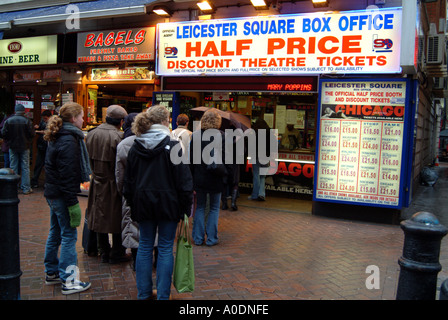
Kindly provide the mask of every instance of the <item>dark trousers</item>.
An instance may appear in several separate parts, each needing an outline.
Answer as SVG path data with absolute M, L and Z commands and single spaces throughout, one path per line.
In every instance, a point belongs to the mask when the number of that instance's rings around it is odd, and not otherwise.
M 109 240 L 109 234 L 107 233 L 97 233 L 97 237 L 99 253 L 101 254 L 105 254 L 111 257 L 119 257 L 124 255 L 125 253 L 125 249 L 122 245 L 121 233 L 112 234 L 112 246 L 110 245 Z
M 32 187 L 38 185 L 39 179 L 41 172 L 44 167 L 46 153 L 46 149 L 40 149 L 38 146 L 36 160 L 34 167 L 34 174 L 32 179 L 31 180 L 31 185 Z

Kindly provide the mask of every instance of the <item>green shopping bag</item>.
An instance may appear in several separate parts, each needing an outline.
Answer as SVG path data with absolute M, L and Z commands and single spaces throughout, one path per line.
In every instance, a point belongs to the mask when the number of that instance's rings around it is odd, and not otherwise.
M 173 281 L 174 286 L 179 293 L 191 292 L 194 291 L 195 279 L 194 268 L 193 253 L 193 249 L 190 238 L 189 233 L 188 217 L 185 213 L 183 222 L 180 223 L 177 240 L 177 245 L 174 268 Z

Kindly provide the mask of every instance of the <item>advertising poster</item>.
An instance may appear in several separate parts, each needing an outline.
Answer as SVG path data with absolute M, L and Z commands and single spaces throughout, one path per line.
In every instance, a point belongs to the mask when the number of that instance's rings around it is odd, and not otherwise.
M 335 74 L 354 73 L 401 73 L 400 58 L 402 12 L 400 7 L 361 11 L 331 12 L 316 12 L 312 13 L 211 20 L 165 23 L 157 24 L 157 74 L 166 76 L 233 75 L 240 73 L 245 75 L 262 74 L 284 75 L 293 74 L 312 74 L 331 73 Z
M 406 102 L 408 86 L 406 81 L 342 81 L 322 80 L 321 85 L 321 94 L 318 113 L 318 141 L 316 157 L 315 187 L 314 200 L 333 201 L 378 206 L 400 207 L 400 187 L 403 182 L 404 149 Z
M 315 159 L 314 154 L 306 154 L 279 152 L 278 155 L 278 165 L 277 172 L 273 175 L 266 176 L 265 183 L 265 188 L 267 192 L 280 192 L 287 196 L 303 198 L 310 198 L 313 194 L 313 187 L 315 167 L 314 163 Z M 252 165 L 247 163 L 240 169 L 240 178 L 239 187 L 246 190 L 246 192 L 252 192 L 253 184 Z

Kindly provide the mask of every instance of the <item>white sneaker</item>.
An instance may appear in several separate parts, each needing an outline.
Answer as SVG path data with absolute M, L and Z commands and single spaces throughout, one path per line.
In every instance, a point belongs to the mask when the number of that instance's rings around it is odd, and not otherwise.
M 90 282 L 84 282 L 76 280 L 74 283 L 64 284 L 63 282 L 61 292 L 62 290 L 62 294 L 66 295 L 76 293 L 82 292 L 90 288 L 91 284 Z

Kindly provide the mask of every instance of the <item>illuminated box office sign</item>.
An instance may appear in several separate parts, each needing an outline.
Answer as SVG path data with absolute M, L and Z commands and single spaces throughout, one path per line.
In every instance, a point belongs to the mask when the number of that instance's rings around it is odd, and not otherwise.
M 37 65 L 56 64 L 57 62 L 57 38 L 56 34 L 51 36 L 44 36 L 24 38 L 10 39 L 0 40 L 0 67 Z
M 333 73 L 337 74 L 352 73 L 401 73 L 400 62 L 401 8 L 368 11 L 357 11 L 299 14 L 214 20 L 203 20 L 191 22 L 163 23 L 157 25 L 157 75 L 232 75 L 271 74 L 276 75 Z
M 124 29 L 106 31 L 86 32 L 78 34 L 77 49 L 77 63 L 107 62 L 136 61 L 154 60 L 155 27 L 150 27 L 146 28 Z
M 402 206 L 408 166 L 407 157 L 410 147 L 408 142 L 412 113 L 410 109 L 411 83 L 407 80 L 359 81 L 339 80 L 321 80 L 316 136 L 317 135 L 314 200 L 318 201 L 335 202 L 398 208 Z
M 162 82 L 162 86 L 163 90 L 182 91 L 247 91 L 262 92 L 266 91 L 283 92 L 317 92 L 318 78 L 313 76 L 297 77 L 279 77 L 271 76 L 255 77 L 226 76 L 222 77 L 172 77 L 163 77 Z

